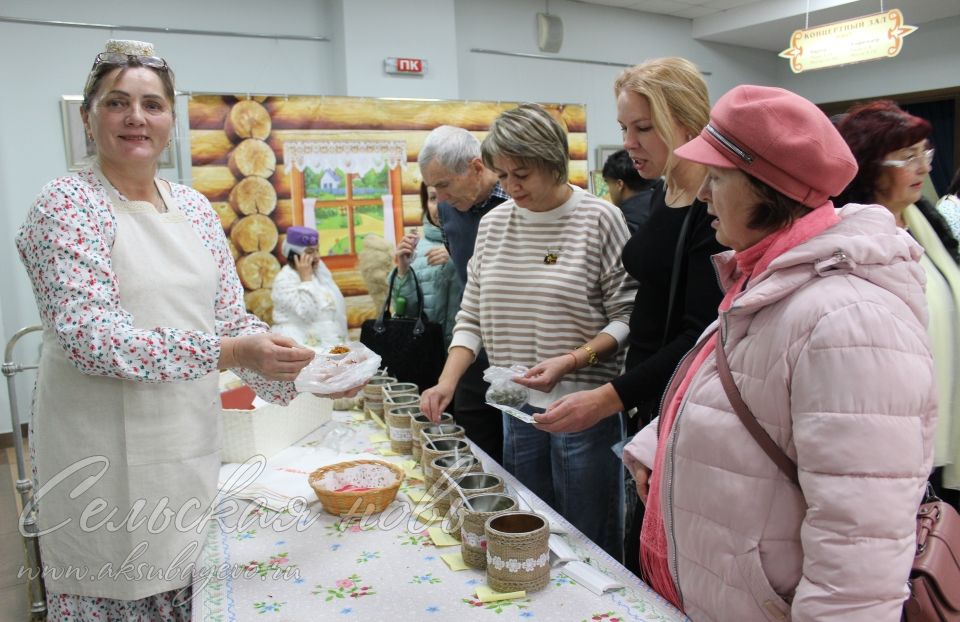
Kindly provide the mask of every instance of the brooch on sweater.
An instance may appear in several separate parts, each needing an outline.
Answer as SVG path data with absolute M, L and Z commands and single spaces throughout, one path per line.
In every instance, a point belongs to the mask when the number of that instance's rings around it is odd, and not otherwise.
M 557 263 L 559 256 L 561 252 L 561 249 L 552 249 L 548 247 L 548 248 L 543 260 L 543 263 L 549 265 L 553 265 Z

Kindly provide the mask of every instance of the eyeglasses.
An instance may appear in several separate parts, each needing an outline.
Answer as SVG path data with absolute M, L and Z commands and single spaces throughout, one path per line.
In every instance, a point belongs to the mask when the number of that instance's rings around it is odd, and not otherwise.
M 931 148 L 918 155 L 913 155 L 905 159 L 899 160 L 885 160 L 881 162 L 881 166 L 900 168 L 924 166 L 929 166 L 933 161 L 935 149 Z
M 144 56 L 111 52 L 104 52 L 98 54 L 93 64 L 93 68 L 103 63 L 122 65 L 134 61 L 144 66 L 163 71 L 168 71 L 168 63 L 162 58 L 154 56 Z

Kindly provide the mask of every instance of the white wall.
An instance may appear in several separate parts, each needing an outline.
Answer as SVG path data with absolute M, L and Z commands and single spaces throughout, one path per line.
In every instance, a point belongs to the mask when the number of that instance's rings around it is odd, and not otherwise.
M 960 16 L 922 24 L 919 29 L 905 38 L 902 51 L 897 57 L 840 67 L 793 74 L 785 60 L 778 64 L 778 86 L 792 90 L 817 103 L 871 98 L 879 96 L 960 86 Z
M 429 24 L 454 24 L 454 4 L 449 0 L 409 0 L 399 3 L 394 0 L 337 0 L 342 3 L 345 86 L 344 94 L 354 96 L 458 99 L 458 87 L 455 28 L 447 27 L 431 28 Z M 427 73 L 421 76 L 386 74 L 383 70 L 383 60 L 389 57 L 419 58 L 428 60 Z
M 457 0 L 457 43 L 460 62 L 460 97 L 467 99 L 492 99 L 586 104 L 590 160 L 593 165 L 594 149 L 599 144 L 618 144 L 621 138 L 615 112 L 613 83 L 622 68 L 570 62 L 550 61 L 471 53 L 471 48 L 538 54 L 536 34 L 536 13 L 544 10 L 544 2 L 536 0 Z M 778 58 L 773 53 L 714 43 L 701 43 L 691 39 L 691 20 L 570 2 L 556 1 L 550 3 L 550 12 L 560 17 L 564 24 L 563 46 L 555 56 L 630 64 L 635 64 L 649 58 L 668 56 L 683 56 L 696 63 L 701 70 L 712 74 L 705 77 L 713 101 L 738 83 L 775 84 Z

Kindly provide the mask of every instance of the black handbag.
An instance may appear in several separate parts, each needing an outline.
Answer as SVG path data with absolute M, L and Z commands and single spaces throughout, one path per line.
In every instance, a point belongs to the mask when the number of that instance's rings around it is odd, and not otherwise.
M 423 391 L 437 383 L 445 361 L 444 338 L 442 326 L 438 323 L 429 321 L 424 311 L 424 297 L 419 281 L 414 270 L 410 269 L 409 273 L 413 276 L 419 303 L 419 313 L 416 318 L 392 317 L 389 309 L 396 277 L 396 270 L 391 274 L 388 294 L 378 317 L 364 321 L 361 328 L 360 341 L 382 358 L 382 367 L 386 367 L 392 376 L 403 382 L 413 382 Z

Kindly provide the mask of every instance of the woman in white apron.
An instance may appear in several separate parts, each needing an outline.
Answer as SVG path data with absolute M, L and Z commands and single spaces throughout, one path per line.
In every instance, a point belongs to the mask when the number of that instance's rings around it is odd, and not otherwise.
M 314 354 L 290 339 L 267 332 L 267 326 L 244 310 L 241 286 L 219 222 L 207 200 L 193 189 L 156 178 L 159 158 L 170 140 L 174 119 L 173 75 L 163 59 L 154 56 L 152 44 L 112 40 L 96 60 L 87 81 L 81 112 L 88 135 L 98 146 L 93 168 L 52 181 L 42 190 L 17 237 L 17 246 L 32 282 L 44 330 L 29 442 L 38 486 L 40 538 L 50 620 L 189 620 L 190 570 L 201 549 L 203 516 L 215 495 L 220 449 L 218 368 L 233 367 L 262 398 L 284 404 L 296 396 L 292 381 Z M 164 511 L 179 522 L 161 520 Z
M 281 250 L 287 261 L 274 280 L 271 292 L 273 303 L 273 331 L 290 337 L 300 343 L 318 350 L 345 343 L 348 337 L 345 301 L 329 270 L 318 253 L 319 231 L 308 227 L 292 226 L 287 229 Z

